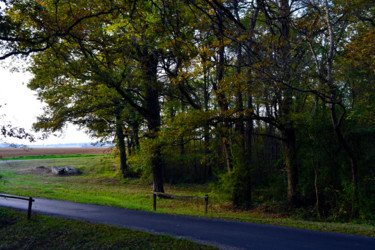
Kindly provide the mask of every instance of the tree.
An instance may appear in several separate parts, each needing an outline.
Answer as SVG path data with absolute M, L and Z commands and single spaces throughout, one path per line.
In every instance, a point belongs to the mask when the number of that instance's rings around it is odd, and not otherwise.
M 35 141 L 35 137 L 24 129 L 24 128 L 17 127 L 13 125 L 9 122 L 4 120 L 5 119 L 5 115 L 1 115 L 3 116 L 0 116 L 1 121 L 0 128 L 1 134 L 0 142 L 7 143 L 7 139 L 10 138 L 14 138 L 18 139 L 23 140 L 27 139 L 30 143 Z M 13 146 L 17 145 L 11 144 L 9 145 Z M 2 105 L 0 105 L 1 109 Z
M 373 171 L 364 171 L 371 162 L 370 157 L 362 157 L 358 149 L 367 146 L 372 150 L 373 146 L 354 138 L 360 128 L 371 136 L 374 108 L 372 82 L 374 78 L 372 54 L 373 22 L 374 8 L 365 1 L 303 1 L 235 0 L 155 1 L 115 1 L 90 2 L 78 1 L 9 1 L 7 12 L 3 13 L 2 25 L 6 28 L 2 37 L 6 55 L 35 53 L 31 70 L 36 76 L 30 84 L 50 106 L 37 125 L 41 128 L 60 128 L 67 121 L 74 122 L 101 136 L 117 135 L 119 148 L 124 148 L 127 139 L 129 155 L 133 140 L 137 145 L 138 135 L 143 138 L 141 143 L 148 144 L 155 191 L 164 191 L 165 168 L 182 168 L 191 175 L 198 175 L 198 168 L 204 169 L 207 179 L 210 173 L 230 193 L 234 207 L 251 207 L 253 198 L 259 202 L 273 200 L 287 202 L 290 208 L 315 206 L 319 216 L 328 216 L 338 207 L 347 206 L 343 198 L 348 193 L 348 178 L 352 184 L 352 206 L 354 210 L 361 182 L 373 175 Z M 333 198 L 336 190 L 340 190 L 340 198 Z M 264 194 L 256 193 L 258 189 L 267 190 Z M 27 25 L 21 26 L 18 17 Z
M 161 121 L 160 116 L 159 93 L 157 69 L 159 60 L 158 50 L 154 48 L 155 38 L 147 35 L 147 29 L 152 29 L 154 20 L 150 19 L 150 23 L 139 22 L 142 18 L 148 15 L 152 15 L 153 7 L 149 2 L 147 10 L 132 9 L 132 5 L 122 6 L 121 12 L 117 12 L 115 16 L 111 15 L 88 19 L 71 29 L 67 35 L 62 37 L 49 48 L 45 50 L 44 58 L 48 55 L 57 58 L 63 63 L 67 64 L 66 72 L 63 72 L 65 79 L 60 76 L 50 79 L 51 84 L 60 88 L 59 96 L 64 97 L 67 93 L 69 99 L 70 87 L 64 83 L 70 82 L 74 89 L 81 88 L 90 82 L 102 84 L 115 91 L 121 98 L 120 102 L 124 102 L 140 114 L 146 120 L 148 128 L 148 136 L 156 141 L 160 128 Z M 54 30 L 56 26 L 55 20 L 61 24 L 70 13 L 71 3 L 54 5 L 43 6 L 44 13 L 39 17 L 43 20 L 43 28 L 50 32 Z M 163 167 L 161 157 L 160 145 L 156 145 L 153 149 L 151 162 L 154 179 L 154 191 L 163 192 L 163 179 L 162 175 Z M 88 14 L 82 9 L 77 8 L 73 11 L 79 21 Z M 97 6 L 98 10 L 90 4 L 82 4 L 82 8 L 86 7 L 93 11 L 100 11 L 101 6 Z M 47 94 L 43 96 L 51 101 L 55 98 Z M 106 29 L 102 29 L 102 22 L 108 23 Z M 30 23 L 32 28 L 39 23 Z M 55 11 L 60 12 L 57 20 Z M 132 71 L 130 67 L 134 67 L 138 69 Z M 45 86 L 40 85 L 42 92 Z M 139 93 L 138 97 L 132 93 Z M 141 82 L 136 84 L 135 79 Z M 127 23 L 124 27 L 122 22 Z M 84 16 L 80 17 L 83 12 Z M 132 19 L 135 15 L 137 18 Z M 127 10 L 131 10 L 130 14 Z

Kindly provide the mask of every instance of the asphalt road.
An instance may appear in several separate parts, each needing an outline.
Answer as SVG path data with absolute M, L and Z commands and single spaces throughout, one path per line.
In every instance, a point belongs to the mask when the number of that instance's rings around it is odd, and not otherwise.
M 35 198 L 33 205 L 33 213 L 43 214 L 87 221 L 95 223 L 101 223 L 145 231 L 158 234 L 167 234 L 176 237 L 189 239 L 198 242 L 214 245 L 223 249 L 327 249 L 331 250 L 336 249 L 375 249 L 375 238 L 334 233 L 330 233 L 284 227 L 268 225 L 212 219 L 155 213 L 79 203 L 66 201 Z M 23 210 L 27 210 L 28 202 L 21 200 L 0 198 L 0 206 L 14 208 Z

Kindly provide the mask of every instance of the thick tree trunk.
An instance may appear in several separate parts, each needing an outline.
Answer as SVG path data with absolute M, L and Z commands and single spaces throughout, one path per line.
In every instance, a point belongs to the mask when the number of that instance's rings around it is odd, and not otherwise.
M 287 87 L 284 87 L 282 93 L 281 104 L 280 108 L 283 119 L 281 131 L 283 139 L 283 146 L 288 183 L 287 197 L 289 205 L 292 207 L 298 206 L 299 201 L 297 193 L 298 173 L 298 166 L 296 142 L 296 136 L 294 124 L 291 120 L 293 101 L 293 90 Z M 280 15 L 281 29 L 281 36 L 280 43 L 281 57 L 282 77 L 284 81 L 289 82 L 292 74 L 289 63 L 290 63 L 290 53 L 291 49 L 290 40 L 290 22 L 289 18 L 290 14 L 289 0 L 281 0 L 280 3 L 281 11 Z
M 298 175 L 298 169 L 299 163 L 297 158 L 296 135 L 294 124 L 290 119 L 291 112 L 293 99 L 292 90 L 288 89 L 284 91 L 283 100 L 281 106 L 281 110 L 284 121 L 280 129 L 282 137 L 282 143 L 285 161 L 285 167 L 287 174 L 288 183 L 287 192 L 287 198 L 288 202 L 291 207 L 295 207 L 299 206 L 299 201 L 297 193 Z
M 153 191 L 156 192 L 164 192 L 164 191 L 163 170 L 164 166 L 161 155 L 161 147 L 160 145 L 156 145 L 152 150 L 153 156 L 152 154 L 151 161 L 152 170 L 153 178 Z
M 153 192 L 164 192 L 164 188 L 163 173 L 164 165 L 162 160 L 161 149 L 161 145 L 156 141 L 159 133 L 161 121 L 160 116 L 160 110 L 158 98 L 155 98 L 158 100 L 148 100 L 154 104 L 153 116 L 147 119 L 148 130 L 150 133 L 150 138 L 155 140 L 152 142 L 151 152 L 150 151 L 151 157 L 151 164 L 153 179 Z M 148 89 L 149 97 L 155 94 L 153 90 Z M 149 99 L 154 99 L 153 97 Z
M 218 30 L 216 35 L 219 41 L 218 55 L 217 74 L 217 83 L 213 83 L 213 87 L 216 93 L 221 114 L 225 114 L 226 111 L 228 111 L 228 103 L 224 94 L 223 89 L 225 58 L 224 31 L 224 27 L 222 15 L 219 10 L 217 14 L 218 22 Z M 224 122 L 222 128 L 223 132 L 221 137 L 222 145 L 222 151 L 224 155 L 225 159 L 225 164 L 229 173 L 233 168 L 232 163 L 232 157 L 230 148 L 229 137 L 231 129 L 228 122 Z
M 123 126 L 122 121 L 120 116 L 119 111 L 116 111 L 116 128 L 117 144 L 120 156 L 120 167 L 123 177 L 127 177 L 127 165 L 126 161 L 127 161 L 126 157 L 126 153 L 125 136 L 123 130 Z
M 161 145 L 157 141 L 159 134 L 161 122 L 160 112 L 159 93 L 157 79 L 157 67 L 158 59 L 157 55 L 148 52 L 145 47 L 142 59 L 143 64 L 144 68 L 145 80 L 145 107 L 148 113 L 146 117 L 147 125 L 148 129 L 149 137 L 153 140 L 151 148 L 151 166 L 153 178 L 153 192 L 164 192 L 164 188 L 163 173 L 164 165 L 162 160 L 161 149 Z
M 287 198 L 288 202 L 291 207 L 296 207 L 299 205 L 299 201 L 297 193 L 298 173 L 298 165 L 296 151 L 296 141 L 295 132 L 294 128 L 290 128 L 282 131 L 283 142 L 282 142 L 284 154 L 286 172 L 287 174 L 288 185 L 287 192 Z

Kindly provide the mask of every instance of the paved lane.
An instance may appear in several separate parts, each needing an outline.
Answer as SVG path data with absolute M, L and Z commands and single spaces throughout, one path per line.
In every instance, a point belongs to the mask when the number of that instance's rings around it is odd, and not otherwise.
M 33 207 L 33 212 L 67 218 L 77 219 L 92 222 L 118 226 L 160 234 L 168 234 L 172 236 L 187 238 L 194 241 L 215 245 L 224 249 L 311 249 L 375 249 L 375 238 L 342 234 L 321 232 L 277 226 L 249 223 L 212 219 L 184 216 L 163 214 L 110 207 L 78 203 L 66 201 L 36 198 Z M 0 198 L 0 206 L 27 210 L 27 201 L 11 199 Z

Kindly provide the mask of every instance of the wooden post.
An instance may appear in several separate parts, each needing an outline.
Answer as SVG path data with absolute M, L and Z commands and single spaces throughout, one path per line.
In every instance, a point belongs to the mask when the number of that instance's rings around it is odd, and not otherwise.
M 29 197 L 28 209 L 27 218 L 29 221 L 31 219 L 31 215 L 32 205 L 33 200 L 32 197 Z
M 205 214 L 207 214 L 208 206 L 208 194 L 206 194 L 205 199 Z
M 156 211 L 156 195 L 157 194 L 153 193 L 153 211 Z

